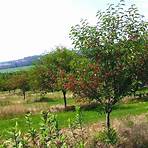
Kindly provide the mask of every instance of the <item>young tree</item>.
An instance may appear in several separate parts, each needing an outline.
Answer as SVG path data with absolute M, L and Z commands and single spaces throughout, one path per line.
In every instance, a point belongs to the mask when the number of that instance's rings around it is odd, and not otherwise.
M 66 96 L 67 92 L 67 88 L 65 86 L 68 80 L 67 79 L 67 78 L 71 72 L 72 70 L 71 65 L 71 61 L 72 63 L 73 59 L 77 57 L 77 53 L 76 55 L 75 51 L 69 50 L 64 47 L 57 47 L 55 51 L 51 54 L 52 56 L 52 64 L 55 64 L 57 72 L 57 76 L 56 87 L 57 90 L 61 90 L 63 94 L 64 105 L 66 109 L 67 103 L 67 98 Z
M 9 91 L 10 93 L 11 90 L 15 90 L 16 88 L 16 82 L 15 84 L 16 81 L 12 78 L 14 77 L 14 73 L 1 73 L 0 76 L 0 87 L 2 91 Z
M 21 90 L 23 94 L 24 100 L 26 99 L 26 90 L 27 92 L 30 88 L 29 81 L 28 73 L 25 71 L 20 71 L 22 72 L 17 72 L 15 76 L 13 78 L 15 81 L 15 85 L 16 83 L 17 88 Z
M 0 74 L 0 91 L 4 91 L 6 87 L 5 86 L 5 74 L 1 73 Z
M 30 82 L 33 90 L 38 90 L 43 94 L 44 94 L 51 91 L 53 92 L 55 88 L 56 76 L 56 72 L 54 68 L 51 68 L 52 66 L 50 68 L 48 67 L 47 66 L 43 61 L 43 59 L 41 59 L 39 63 L 38 62 L 32 70 L 30 78 L 31 80 Z
M 66 108 L 67 104 L 67 100 L 66 96 L 67 90 L 65 86 L 65 84 L 67 81 L 67 76 L 70 74 L 71 70 L 71 66 L 70 64 L 76 54 L 74 51 L 69 50 L 64 47 L 57 47 L 55 51 L 51 52 L 48 54 L 42 57 L 38 63 L 36 65 L 36 69 L 38 84 L 40 85 L 38 85 L 41 90 L 48 91 L 61 90 L 63 94 L 64 105 Z
M 72 86 L 79 88 L 81 89 L 76 89 L 76 94 L 99 101 L 102 105 L 106 114 L 106 125 L 109 131 L 110 127 L 110 114 L 112 111 L 114 105 L 125 96 L 129 94 L 132 90 L 133 83 L 135 80 L 136 74 L 133 69 L 133 65 L 138 64 L 134 62 L 135 58 L 137 62 L 137 60 L 143 51 L 147 51 L 147 49 L 145 50 L 147 39 L 147 25 L 142 16 L 138 12 L 137 8 L 133 4 L 129 9 L 125 9 L 125 5 L 123 0 L 116 6 L 112 4 L 103 12 L 98 11 L 96 17 L 97 17 L 97 21 L 96 25 L 92 26 L 86 20 L 82 20 L 80 25 L 73 26 L 71 30 L 70 36 L 73 41 L 75 48 L 78 48 L 80 53 L 81 54 L 90 59 L 91 63 L 95 63 L 92 65 L 88 65 L 95 68 L 90 68 L 82 67 L 84 72 L 79 72 L 79 77 L 75 76 L 74 79 L 76 79 L 77 84 Z M 97 83 L 91 83 L 95 81 Z
M 8 89 L 9 93 L 12 89 L 15 93 L 15 91 L 17 88 L 18 87 L 16 81 L 17 80 L 16 77 L 16 73 L 11 73 L 9 74 L 8 75 L 6 80 L 5 78 L 5 87 L 7 91 Z

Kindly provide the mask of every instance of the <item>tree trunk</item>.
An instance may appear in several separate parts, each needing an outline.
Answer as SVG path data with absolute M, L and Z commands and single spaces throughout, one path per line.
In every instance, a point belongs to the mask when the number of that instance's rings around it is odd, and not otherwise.
M 26 98 L 26 94 L 24 90 L 23 93 L 24 101 Z
M 134 91 L 134 98 L 136 98 L 136 91 Z
M 67 105 L 66 94 L 66 90 L 62 90 L 64 102 L 64 106 L 66 109 Z
M 106 112 L 106 125 L 108 132 L 110 128 L 110 112 Z

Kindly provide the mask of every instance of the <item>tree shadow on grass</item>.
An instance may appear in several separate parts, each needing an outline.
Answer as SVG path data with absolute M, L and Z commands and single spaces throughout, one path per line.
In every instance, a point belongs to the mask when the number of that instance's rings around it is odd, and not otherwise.
M 138 102 L 147 102 L 148 100 L 148 96 L 145 96 L 141 97 L 135 98 L 135 101 Z
M 100 104 L 88 104 L 90 105 L 81 106 L 81 109 L 85 111 L 93 111 L 100 112 L 104 112 L 104 109 L 102 105 Z M 114 106 L 113 105 L 113 110 L 127 110 L 135 108 L 134 104 L 133 106 L 129 105 L 131 106 L 126 105 L 128 106 L 124 105 L 122 105 L 122 106 L 118 104 Z
M 35 100 L 34 102 L 56 102 L 56 99 L 54 99 L 46 97 L 42 97 L 40 98 Z
M 135 108 L 135 106 L 127 106 L 123 105 L 125 106 L 115 105 L 113 108 L 113 110 L 127 110 Z

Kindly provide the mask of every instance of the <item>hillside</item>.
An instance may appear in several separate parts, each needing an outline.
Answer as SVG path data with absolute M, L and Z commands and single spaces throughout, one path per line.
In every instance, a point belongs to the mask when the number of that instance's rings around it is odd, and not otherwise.
M 25 58 L 21 59 L 10 61 L 4 62 L 0 62 L 0 70 L 9 69 L 10 68 L 14 68 L 28 66 L 32 65 L 32 64 L 40 58 L 40 55 L 36 55 L 32 56 L 24 57 Z

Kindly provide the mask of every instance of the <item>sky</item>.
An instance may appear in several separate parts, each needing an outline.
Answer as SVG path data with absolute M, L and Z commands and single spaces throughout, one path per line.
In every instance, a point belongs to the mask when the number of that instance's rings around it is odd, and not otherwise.
M 120 0 L 0 0 L 0 61 L 5 61 L 17 59 L 22 58 L 27 56 L 36 55 L 48 52 L 52 50 L 57 46 L 61 45 L 70 48 L 72 47 L 71 41 L 69 38 L 69 34 L 71 26 L 73 26 L 79 23 L 81 18 L 87 18 L 91 23 L 95 23 L 95 15 L 98 10 L 104 10 L 108 3 L 118 3 Z M 148 18 L 148 0 L 125 0 L 128 5 L 135 3 L 139 9 L 141 14 L 145 15 L 146 18 Z

